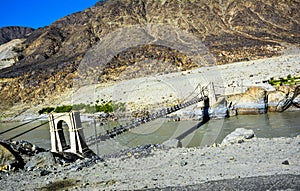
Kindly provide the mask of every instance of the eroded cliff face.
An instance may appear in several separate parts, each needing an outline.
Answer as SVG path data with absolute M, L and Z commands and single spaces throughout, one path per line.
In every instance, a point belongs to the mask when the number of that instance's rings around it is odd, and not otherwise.
M 299 11 L 300 7 L 300 2 L 295 0 L 282 0 L 278 1 L 268 0 L 243 1 L 239 0 L 185 0 L 181 1 L 165 0 L 110 0 L 104 3 L 100 2 L 85 11 L 72 14 L 57 21 L 50 26 L 33 31 L 18 49 L 21 60 L 10 67 L 0 70 L 0 88 L 1 110 L 19 103 L 26 103 L 37 104 L 41 103 L 51 95 L 59 94 L 72 86 L 74 77 L 78 75 L 76 70 L 87 51 L 102 40 L 107 35 L 121 28 L 138 25 L 162 25 L 176 27 L 200 39 L 216 59 L 217 64 L 225 64 L 231 62 L 269 57 L 280 54 L 282 43 L 300 44 L 300 27 L 299 23 L 300 17 Z M 164 71 L 169 72 L 189 69 L 198 66 L 179 51 L 158 46 L 145 45 L 131 48 L 118 53 L 107 65 L 98 81 L 119 80 L 118 76 L 124 68 L 131 67 L 130 71 L 134 71 L 134 64 L 152 56 L 157 60 L 167 61 L 171 67 L 165 67 L 163 63 L 146 73 L 150 75 Z M 135 76 L 128 73 L 128 76 Z

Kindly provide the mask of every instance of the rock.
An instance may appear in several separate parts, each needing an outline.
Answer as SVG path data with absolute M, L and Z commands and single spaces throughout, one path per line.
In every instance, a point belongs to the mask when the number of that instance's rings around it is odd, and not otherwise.
M 4 142 L 0 142 L 0 172 L 3 171 L 13 171 L 18 169 L 22 169 L 24 166 L 24 161 L 22 157 L 15 151 L 10 147 L 10 145 Z
M 5 68 L 11 66 L 18 61 L 21 55 L 16 51 L 17 47 L 18 46 L 25 40 L 18 39 L 14 39 L 4 44 L 0 45 L 0 69 Z
M 82 170 L 82 167 L 80 166 L 73 166 L 71 169 L 71 171 L 78 171 Z
M 28 155 L 29 156 L 33 156 L 38 153 L 43 152 L 47 151 L 46 150 L 35 145 L 27 141 L 21 140 L 19 141 L 14 141 L 10 142 L 10 144 L 12 147 L 12 148 L 16 150 L 22 154 Z
M 54 160 L 56 163 L 63 164 L 68 163 L 72 163 L 79 159 L 83 159 L 82 157 L 74 153 L 68 152 L 59 152 L 61 153 L 52 152 L 53 158 L 54 156 Z
M 293 96 L 295 89 L 294 91 L 294 87 L 287 86 L 283 85 L 284 86 L 278 86 L 275 91 L 272 91 L 268 93 L 268 111 L 272 112 L 281 111 L 285 101 L 289 98 Z M 291 107 L 287 110 L 291 110 L 291 111 L 295 110 L 299 110 L 299 108 L 295 107 Z M 293 100 L 297 102 L 297 97 Z
M 265 113 L 266 113 L 266 101 L 267 99 L 266 90 L 260 87 L 249 87 L 245 93 L 237 95 L 231 96 L 227 101 L 232 104 L 232 108 L 236 110 L 238 115 L 258 114 Z
M 236 116 L 237 114 L 237 110 L 235 109 L 228 109 L 228 117 Z
M 51 173 L 51 171 L 43 170 L 40 172 L 40 176 L 45 176 Z
M 44 153 L 40 153 L 30 158 L 30 159 L 23 168 L 27 170 L 28 171 L 30 171 L 36 169 L 46 169 L 54 165 L 55 165 L 55 161 L 51 153 L 49 152 L 42 152 Z
M 6 27 L 0 28 L 0 44 L 2 44 L 10 41 L 14 39 L 21 39 L 25 37 L 29 34 L 35 30 L 35 29 L 27 27 L 9 26 L 10 27 Z
M 180 140 L 174 139 L 170 139 L 172 140 L 168 140 L 161 144 L 164 146 L 170 148 L 178 148 L 182 147 L 182 144 Z
M 227 145 L 233 144 L 236 143 L 241 143 L 248 139 L 255 137 L 254 131 L 250 129 L 238 128 L 237 129 L 225 137 L 221 144 L 222 146 Z
M 228 116 L 227 102 L 225 98 L 224 97 L 220 97 L 214 104 L 214 105 L 211 106 L 209 110 L 209 116 L 212 118 L 224 118 Z
M 188 163 L 186 161 L 182 160 L 180 163 L 180 164 L 182 167 L 187 165 Z
M 290 164 L 288 160 L 286 160 L 281 163 L 284 165 L 289 165 Z
M 283 92 L 279 91 L 272 91 L 274 92 L 269 92 L 268 95 L 268 111 L 273 112 L 275 112 L 277 107 L 279 107 L 283 106 L 283 102 L 280 101 L 285 100 L 287 95 Z
M 92 149 L 86 148 L 83 154 L 83 157 L 86 158 L 98 158 L 98 156 L 91 150 Z

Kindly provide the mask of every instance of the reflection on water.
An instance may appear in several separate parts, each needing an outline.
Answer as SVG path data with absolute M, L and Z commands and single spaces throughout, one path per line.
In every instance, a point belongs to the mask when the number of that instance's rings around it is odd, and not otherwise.
M 203 146 L 221 142 L 225 136 L 237 128 L 242 128 L 253 129 L 257 137 L 264 137 L 268 138 L 275 137 L 292 137 L 300 134 L 300 111 L 296 112 L 272 113 L 261 115 L 256 115 L 238 116 L 220 120 L 212 120 L 187 134 L 182 141 L 183 146 L 188 147 Z M 138 127 L 126 133 L 108 141 L 98 143 L 99 151 L 100 154 L 114 152 L 122 149 L 139 145 L 150 144 L 159 144 L 169 139 L 178 137 L 199 123 L 201 121 L 191 121 L 169 122 L 165 118 L 161 118 Z M 49 125 L 47 124 L 27 134 L 21 136 L 17 139 L 27 140 L 44 148 L 50 148 L 50 140 Z M 40 124 L 44 123 L 44 121 L 39 121 L 15 130 L 11 131 L 0 136 L 0 139 L 6 139 Z M 94 135 L 94 126 L 92 122 L 83 122 L 85 136 L 88 137 Z M 20 124 L 21 123 L 0 123 L 0 132 Z M 105 132 L 105 129 L 112 127 L 112 124 L 108 125 L 100 126 L 99 121 L 96 125 L 96 132 Z M 94 150 L 95 146 L 90 147 Z

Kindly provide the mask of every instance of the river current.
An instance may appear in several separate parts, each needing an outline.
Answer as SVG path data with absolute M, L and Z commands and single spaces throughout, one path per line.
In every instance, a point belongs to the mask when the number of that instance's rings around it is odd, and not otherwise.
M 169 122 L 167 118 L 161 118 L 138 127 L 113 139 L 108 140 L 104 142 L 99 142 L 96 148 L 95 144 L 90 148 L 95 151 L 98 146 L 98 154 L 105 154 L 114 152 L 123 149 L 140 145 L 151 144 L 160 144 L 167 140 L 175 138 L 180 139 L 184 147 L 201 147 L 206 145 L 210 145 L 214 143 L 221 143 L 225 136 L 237 128 L 253 129 L 257 137 L 265 138 L 280 137 L 292 137 L 300 135 L 300 111 L 293 112 L 273 113 L 258 115 L 242 115 L 224 119 L 214 119 L 202 125 L 197 120 L 193 120 L 174 122 Z M 17 138 L 17 140 L 26 140 L 46 149 L 50 149 L 50 137 L 49 126 L 46 122 L 46 124 L 32 131 Z M 113 125 L 105 123 L 101 126 L 99 121 L 96 125 L 92 121 L 83 123 L 85 137 L 93 136 L 96 128 L 97 133 L 101 132 L 105 132 L 105 129 L 109 128 Z M 0 139 L 7 139 L 38 125 L 45 123 L 45 121 L 37 121 L 1 135 L 0 134 Z M 5 123 L 0 123 L 0 132 L 2 132 L 25 122 L 7 122 Z M 67 127 L 64 131 L 67 139 L 68 139 Z

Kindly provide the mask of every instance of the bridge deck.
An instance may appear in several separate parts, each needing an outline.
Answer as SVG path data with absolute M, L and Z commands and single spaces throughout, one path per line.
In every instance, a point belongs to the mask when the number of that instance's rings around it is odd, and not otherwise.
M 171 107 L 164 108 L 160 110 L 159 111 L 134 120 L 131 122 L 123 126 L 124 125 L 117 126 L 110 130 L 107 130 L 105 134 L 101 133 L 98 133 L 97 135 L 86 138 L 86 142 L 88 146 L 95 144 L 95 143 L 100 141 L 104 141 L 108 139 L 113 138 L 118 135 L 122 134 L 132 129 L 150 121 L 152 121 L 156 119 L 167 115 L 197 103 L 201 101 L 205 101 L 209 99 L 206 95 L 202 97 L 197 97 L 185 102 L 175 105 Z

